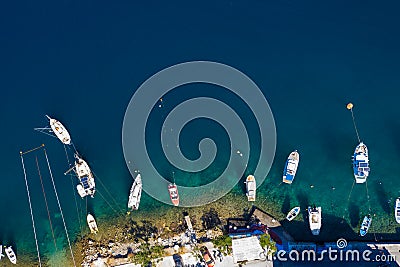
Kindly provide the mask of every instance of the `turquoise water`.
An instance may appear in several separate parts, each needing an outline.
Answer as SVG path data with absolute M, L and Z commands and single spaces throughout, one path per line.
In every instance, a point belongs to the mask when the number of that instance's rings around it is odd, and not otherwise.
M 62 175 L 68 167 L 63 147 L 57 140 L 33 131 L 34 127 L 46 126 L 45 113 L 54 116 L 67 126 L 78 149 L 118 203 L 112 208 L 124 211 L 132 179 L 124 163 L 121 144 L 121 129 L 125 109 L 136 88 L 155 72 L 177 63 L 194 60 L 211 60 L 230 65 L 242 71 L 256 82 L 268 100 L 276 120 L 278 142 L 274 164 L 265 182 L 259 189 L 259 202 L 266 200 L 276 203 L 277 217 L 282 218 L 289 208 L 299 204 L 305 209 L 308 204 L 321 205 L 323 210 L 323 227 L 318 240 L 334 240 L 340 237 L 355 239 L 360 220 L 368 210 L 365 185 L 355 185 L 349 202 L 348 198 L 353 181 L 350 159 L 357 141 L 350 114 L 345 105 L 352 100 L 361 138 L 369 146 L 372 171 L 368 182 L 372 212 L 376 214 L 371 230 L 377 235 L 368 235 L 367 239 L 399 240 L 398 227 L 395 223 L 392 209 L 396 197 L 400 196 L 400 187 L 396 173 L 400 146 L 398 135 L 400 129 L 398 104 L 400 40 L 396 33 L 399 20 L 397 15 L 398 3 L 376 4 L 372 2 L 298 3 L 287 1 L 278 4 L 257 2 L 222 1 L 218 3 L 187 4 L 160 3 L 156 5 L 127 3 L 75 3 L 71 2 L 17 5 L 2 2 L 0 21 L 6 27 L 1 27 L 1 73 L 2 103 L 0 107 L 2 151 L 1 156 L 2 178 L 0 209 L 2 216 L 0 243 L 14 245 L 18 254 L 34 253 L 34 243 L 19 153 L 45 142 L 70 235 L 73 240 L 80 229 L 70 177 Z M 51 252 L 53 248 L 42 194 L 34 163 L 34 157 L 26 160 L 41 249 Z M 202 121 L 192 125 L 205 131 L 190 130 L 182 136 L 181 148 L 189 158 L 197 157 L 197 140 L 218 130 L 219 126 Z M 296 148 L 302 156 L 297 177 L 291 186 L 281 184 L 282 169 L 287 155 Z M 61 221 L 47 175 L 45 184 L 56 233 L 61 243 L 66 244 Z M 116 214 L 98 194 L 95 199 L 88 201 L 88 209 L 94 212 L 100 221 Z M 307 231 L 307 226 L 301 218 L 286 227 L 298 240 L 315 240 Z M 154 156 L 161 172 L 170 175 L 172 171 L 155 146 Z M 227 155 L 222 150 L 207 176 L 222 171 Z M 223 95 L 219 97 L 235 106 L 240 114 L 248 115 L 247 108 Z M 144 195 L 142 209 L 160 206 Z M 169 107 L 175 106 L 180 98 L 173 95 L 164 99 Z M 177 183 L 185 184 L 185 174 L 176 172 Z M 254 121 L 248 116 L 249 132 L 256 132 Z M 77 198 L 78 210 L 86 210 L 86 202 Z M 193 94 L 206 94 L 210 88 L 200 87 Z M 252 154 L 249 169 L 253 168 L 258 156 Z M 257 152 L 257 136 L 250 141 Z M 99 185 L 99 192 L 106 197 L 107 192 Z M 219 140 L 220 147 L 226 147 L 226 140 Z M 199 177 L 198 184 L 206 182 Z

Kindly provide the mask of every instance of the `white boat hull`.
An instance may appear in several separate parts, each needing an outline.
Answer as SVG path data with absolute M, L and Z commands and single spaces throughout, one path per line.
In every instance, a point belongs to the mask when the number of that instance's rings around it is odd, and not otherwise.
M 398 198 L 396 199 L 395 208 L 395 218 L 397 223 L 400 223 L 400 198 Z
M 287 220 L 290 221 L 291 221 L 297 217 L 300 212 L 300 207 L 294 207 L 294 208 L 290 210 L 286 217 Z
M 129 197 L 128 202 L 128 208 L 135 210 L 138 210 L 140 203 L 142 189 L 142 185 L 141 174 L 138 174 L 131 188 Z
M 253 175 L 249 175 L 246 179 L 246 195 L 248 199 L 248 201 L 253 202 L 256 200 L 256 181 L 254 176 Z
M 322 212 L 321 207 L 311 208 L 313 207 L 308 207 L 308 212 L 310 229 L 313 235 L 319 235 L 322 223 Z
M 16 264 L 17 262 L 17 260 L 16 255 L 11 246 L 5 248 L 5 252 L 11 263 Z
M 90 229 L 91 233 L 96 234 L 97 234 L 98 230 L 97 224 L 94 217 L 89 213 L 87 216 L 87 222 Z
M 50 122 L 50 126 L 52 130 L 56 136 L 62 143 L 67 145 L 71 144 L 71 138 L 69 133 L 66 129 L 62 123 L 55 119 L 51 118 L 50 117 L 46 115 Z

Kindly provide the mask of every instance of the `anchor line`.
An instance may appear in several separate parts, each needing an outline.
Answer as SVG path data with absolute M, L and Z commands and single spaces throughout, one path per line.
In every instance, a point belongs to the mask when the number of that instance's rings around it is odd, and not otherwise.
M 26 188 L 28 199 L 31 217 L 33 230 L 37 253 L 38 260 L 39 262 L 39 266 L 41 267 L 41 261 L 38 243 L 37 237 L 35 224 L 34 219 L 33 212 L 30 195 L 29 189 L 26 172 L 23 157 L 24 152 L 20 152 L 21 159 L 23 170 Z
M 63 213 L 60 202 L 58 196 L 54 181 L 50 165 L 46 151 L 46 149 L 43 150 L 45 155 L 52 183 L 56 198 L 60 212 L 64 227 L 68 243 L 70 251 L 74 266 L 76 267 L 75 259 L 73 253 L 69 236 L 66 225 Z
M 50 227 L 53 240 L 56 252 L 57 250 L 57 246 L 53 228 L 50 215 L 47 199 L 46 194 L 44 188 L 44 187 L 40 170 L 37 156 L 35 157 L 36 161 L 36 164 L 39 177 L 43 194 L 46 207 L 47 213 L 49 220 Z
M 353 123 L 356 133 L 359 144 L 361 141 L 358 130 L 356 125 L 355 118 L 353 111 L 353 109 L 351 109 L 351 111 Z
M 119 214 L 117 210 L 115 210 L 112 206 L 107 200 L 101 193 L 98 189 L 97 191 L 100 196 L 108 205 L 116 214 Z
M 348 206 L 351 196 L 355 183 L 355 181 L 354 179 L 352 186 L 348 197 L 346 207 L 347 205 Z M 342 219 L 344 219 L 345 215 L 345 214 L 344 212 Z M 347 211 L 347 207 L 345 209 L 345 213 Z
M 98 181 L 99 181 L 101 185 L 104 189 L 108 195 L 112 200 L 121 213 L 123 213 L 123 210 L 119 207 L 118 203 L 111 193 L 109 191 L 102 181 L 99 177 L 100 176 L 96 175 L 93 171 L 93 173 Z M 110 203 L 109 205 L 111 206 Z

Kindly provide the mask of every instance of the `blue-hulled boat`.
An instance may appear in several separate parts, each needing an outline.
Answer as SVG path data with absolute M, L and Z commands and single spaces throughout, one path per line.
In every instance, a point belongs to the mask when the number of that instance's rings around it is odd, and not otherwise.
M 299 162 L 299 154 L 296 149 L 295 151 L 291 152 L 286 162 L 283 175 L 283 182 L 289 184 L 291 184 L 293 181 L 295 177 L 297 170 Z
M 359 143 L 355 149 L 354 154 L 352 159 L 353 163 L 353 167 L 354 175 L 356 183 L 365 183 L 370 172 L 369 164 L 368 151 L 367 146 L 362 142 L 360 143 Z
M 361 223 L 360 234 L 361 236 L 365 236 L 367 233 L 370 227 L 372 220 L 372 218 L 370 214 L 368 214 L 368 215 L 364 217 L 362 224 Z

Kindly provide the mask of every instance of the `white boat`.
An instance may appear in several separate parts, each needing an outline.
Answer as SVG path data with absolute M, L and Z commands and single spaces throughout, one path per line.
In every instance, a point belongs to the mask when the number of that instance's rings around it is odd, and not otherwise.
M 359 143 L 355 149 L 354 154 L 352 159 L 353 163 L 353 170 L 356 183 L 365 183 L 370 172 L 369 163 L 368 149 L 366 145 L 362 142 L 360 143 Z
M 3 251 L 3 247 L 4 246 L 0 245 L 0 260 L 4 257 L 6 256 L 2 253 Z
M 69 133 L 63 125 L 62 123 L 57 120 L 52 118 L 47 115 L 46 116 L 50 122 L 50 126 L 52 130 L 58 139 L 64 144 L 69 145 L 71 142 L 70 134 Z
M 75 172 L 80 182 L 81 183 L 77 185 L 77 190 L 79 194 L 82 198 L 88 195 L 89 195 L 94 198 L 95 190 L 95 184 L 94 177 L 89 166 L 79 155 L 75 154 L 76 161 L 75 162 Z
M 131 188 L 128 203 L 128 208 L 135 210 L 136 210 L 139 208 L 141 196 L 142 189 L 142 185 L 141 174 L 138 174 L 135 179 L 133 184 Z
M 254 176 L 252 175 L 248 175 L 246 179 L 246 195 L 248 199 L 248 201 L 255 201 L 256 199 L 256 181 Z
M 179 196 L 177 185 L 174 183 L 172 183 L 168 185 L 168 189 L 171 201 L 172 202 L 174 206 L 179 206 L 180 201 Z
M 361 236 L 365 236 L 367 233 L 370 227 L 372 220 L 372 218 L 369 213 L 368 215 L 364 217 L 363 221 L 360 228 L 360 234 Z
M 286 218 L 288 221 L 292 221 L 300 212 L 300 207 L 297 206 L 290 210 L 286 217 Z
M 299 154 L 296 149 L 295 151 L 291 152 L 286 162 L 283 175 L 283 181 L 284 183 L 291 184 L 293 181 L 295 177 L 297 170 L 299 162 Z
M 396 222 L 399 223 L 400 223 L 400 197 L 396 199 L 395 208 L 395 214 Z
M 11 263 L 16 264 L 17 262 L 16 254 L 14 252 L 11 246 L 5 248 L 5 252 Z
M 310 229 L 313 235 L 319 235 L 322 223 L 322 212 L 321 207 L 317 207 L 313 206 L 314 207 L 309 206 L 308 208 L 308 212 Z
M 97 234 L 98 230 L 97 224 L 94 217 L 89 213 L 87 216 L 87 222 L 90 229 L 91 233 Z

